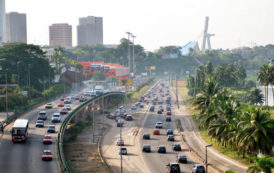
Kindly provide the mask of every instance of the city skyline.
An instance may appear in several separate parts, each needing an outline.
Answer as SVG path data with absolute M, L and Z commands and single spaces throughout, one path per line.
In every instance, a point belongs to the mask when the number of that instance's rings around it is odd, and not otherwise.
M 26 18 L 27 18 L 25 13 L 9 12 L 11 13 L 6 13 L 6 42 L 20 42 L 27 43 L 27 27 L 26 22 L 27 24 Z
M 245 46 L 264 45 L 274 43 L 274 25 L 271 18 L 274 14 L 271 8 L 274 4 L 271 0 L 266 0 L 259 3 L 255 0 L 241 0 L 243 1 L 231 0 L 219 1 L 215 0 L 201 1 L 202 0 L 186 1 L 175 0 L 171 3 L 152 0 L 148 2 L 143 0 L 137 1 L 133 1 L 130 5 L 124 0 L 118 0 L 114 2 L 106 0 L 90 2 L 84 0 L 80 0 L 76 2 L 69 0 L 65 1 L 61 0 L 57 2 L 50 0 L 46 2 L 30 0 L 26 2 L 15 0 L 9 0 L 6 4 L 6 12 L 16 11 L 28 14 L 28 43 L 32 43 L 46 45 L 48 44 L 48 36 L 47 32 L 48 26 L 54 23 L 68 23 L 72 25 L 73 29 L 73 46 L 77 44 L 77 36 L 76 27 L 78 23 L 78 18 L 84 16 L 100 16 L 104 18 L 104 44 L 119 44 L 119 40 L 126 37 L 125 31 L 129 31 L 133 33 L 137 36 L 136 43 L 143 45 L 146 50 L 153 50 L 157 49 L 161 46 L 172 45 L 182 46 L 190 41 L 194 41 L 203 30 L 205 16 L 210 16 L 209 27 L 209 32 L 217 34 L 211 41 L 213 49 L 220 48 L 224 49 Z M 65 3 L 65 8 L 58 8 Z M 52 6 L 53 1 L 56 5 Z

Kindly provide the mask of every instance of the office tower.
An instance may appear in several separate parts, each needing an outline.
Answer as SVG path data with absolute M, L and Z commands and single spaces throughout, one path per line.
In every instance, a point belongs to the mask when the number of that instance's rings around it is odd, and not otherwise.
M 101 17 L 88 16 L 88 17 L 79 18 L 79 24 L 77 27 L 77 33 L 78 45 L 95 45 L 99 44 L 102 45 L 103 43 L 103 18 Z
M 27 43 L 27 29 L 26 18 L 26 14 L 14 12 L 11 12 L 6 14 L 6 42 L 20 42 Z
M 49 27 L 49 42 L 50 46 L 54 47 L 57 46 L 61 46 L 67 48 L 71 48 L 72 46 L 72 26 L 68 24 L 64 23 L 59 23 L 61 24 L 53 24 L 50 26 Z
M 6 41 L 6 36 L 5 38 L 6 30 L 6 21 L 5 6 L 5 0 L 0 0 L 0 44 L 1 44 Z

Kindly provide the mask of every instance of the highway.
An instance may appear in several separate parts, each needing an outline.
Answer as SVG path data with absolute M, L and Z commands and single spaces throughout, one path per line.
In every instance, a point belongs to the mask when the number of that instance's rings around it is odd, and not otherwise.
M 44 145 L 42 142 L 43 136 L 47 134 L 47 128 L 51 123 L 51 116 L 54 112 L 58 112 L 62 108 L 57 108 L 57 106 L 61 101 L 58 100 L 51 102 L 54 106 L 53 109 L 44 109 L 45 105 L 43 105 L 34 110 L 30 111 L 20 118 L 28 119 L 29 121 L 28 140 L 24 143 L 17 143 L 13 144 L 11 140 L 11 136 L 10 132 L 12 124 L 7 127 L 8 128 L 0 140 L 0 156 L 1 160 L 0 165 L 0 172 L 11 173 L 49 173 L 56 173 L 60 172 L 56 156 L 56 140 L 57 132 L 51 135 L 53 138 L 53 144 L 49 145 Z M 42 110 L 46 110 L 48 116 L 45 122 L 45 127 L 41 128 L 36 128 L 35 125 L 37 118 L 38 112 Z M 52 151 L 53 155 L 53 160 L 48 162 L 42 161 L 41 156 L 43 149 L 48 149 Z M 71 105 L 72 109 L 76 107 L 79 103 L 78 101 L 74 101 Z M 61 123 L 56 123 L 56 131 L 60 128 Z M 66 116 L 67 115 L 62 115 L 62 122 Z

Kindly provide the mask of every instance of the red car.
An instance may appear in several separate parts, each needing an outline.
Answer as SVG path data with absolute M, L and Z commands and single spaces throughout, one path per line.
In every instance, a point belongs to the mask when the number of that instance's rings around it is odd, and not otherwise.
M 154 129 L 153 132 L 154 135 L 160 135 L 160 131 L 158 129 Z
M 45 137 L 43 139 L 43 144 L 52 144 L 52 137 L 49 135 L 45 135 Z
M 171 111 L 167 111 L 166 114 L 167 115 L 171 115 Z
M 78 96 L 75 96 L 74 99 L 76 100 L 78 100 L 82 97 Z
M 158 101 L 158 104 L 163 104 L 163 102 L 162 101 Z
M 64 103 L 61 103 L 56 106 L 60 107 L 64 107 Z
M 67 114 L 68 112 L 67 108 L 63 108 L 60 112 L 60 114 Z
M 50 150 L 44 150 L 41 157 L 43 161 L 51 161 L 53 156 Z

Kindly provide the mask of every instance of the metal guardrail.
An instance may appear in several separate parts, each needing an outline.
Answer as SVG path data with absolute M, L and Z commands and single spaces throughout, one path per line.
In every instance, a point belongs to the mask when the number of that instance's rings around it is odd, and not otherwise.
M 62 172 L 70 173 L 72 172 L 65 157 L 65 155 L 63 151 L 63 139 L 64 133 L 68 124 L 71 120 L 75 114 L 77 112 L 91 103 L 103 97 L 105 97 L 111 95 L 123 95 L 126 93 L 120 92 L 109 92 L 102 94 L 91 99 L 82 104 L 72 111 L 65 119 L 61 125 L 58 135 L 57 140 L 57 155 L 59 164 Z

